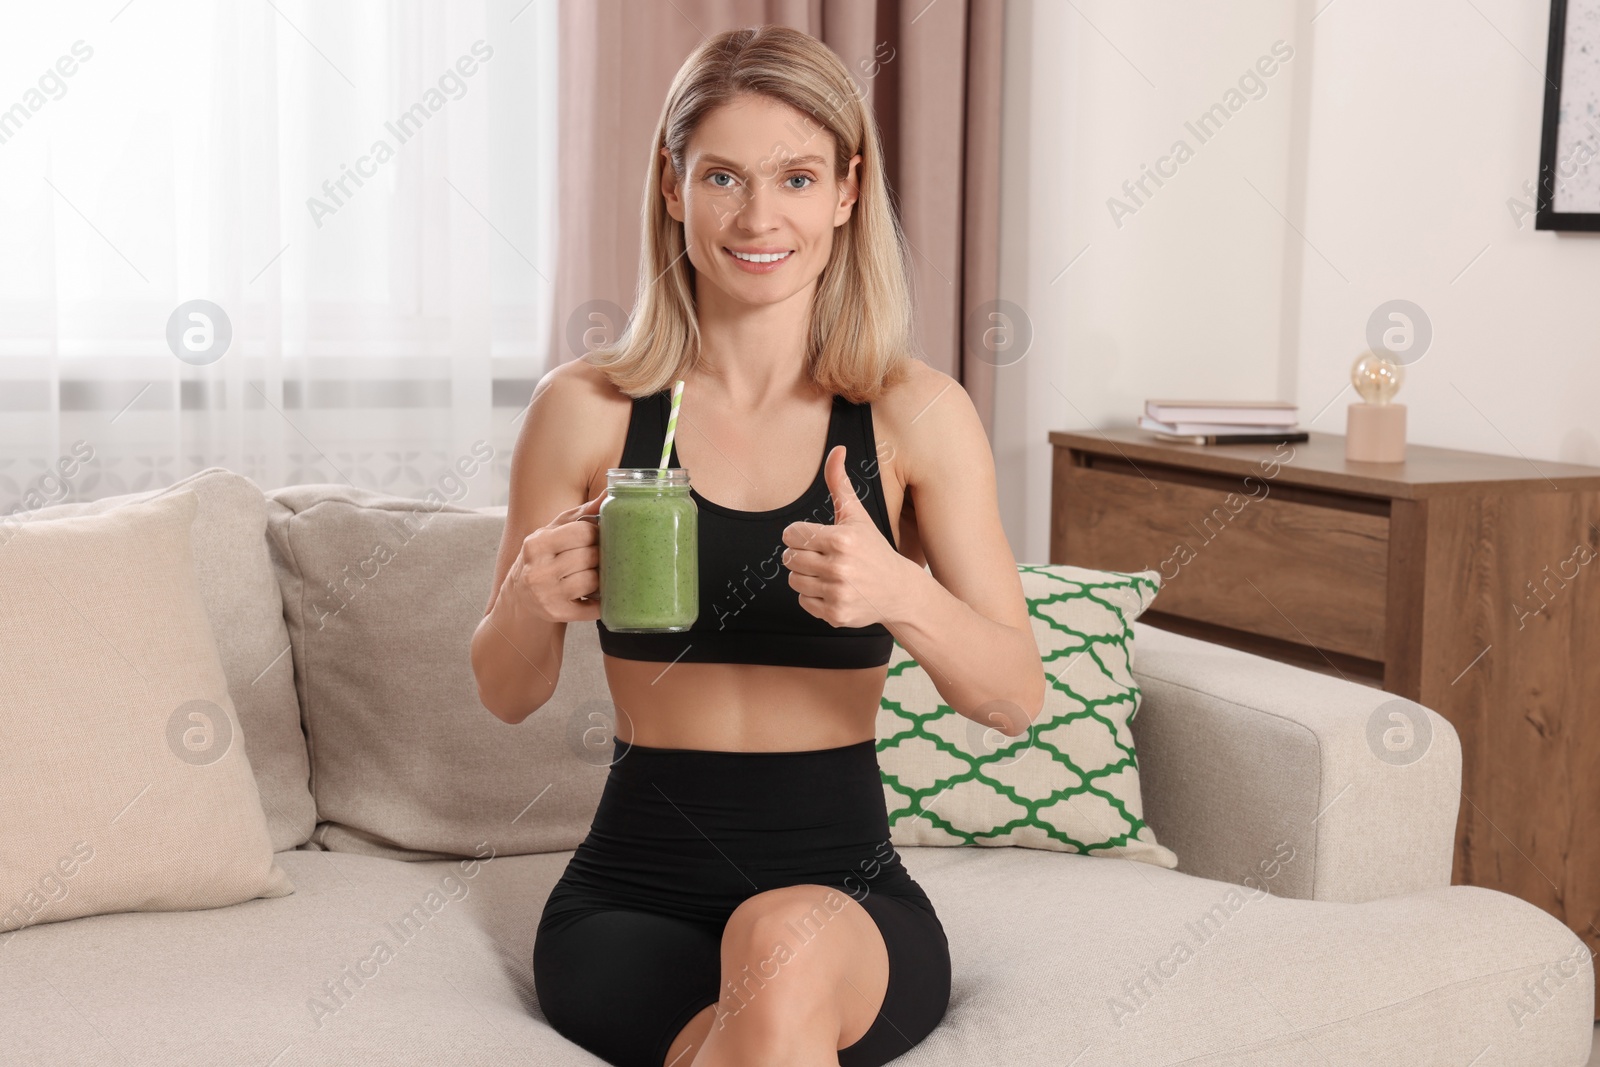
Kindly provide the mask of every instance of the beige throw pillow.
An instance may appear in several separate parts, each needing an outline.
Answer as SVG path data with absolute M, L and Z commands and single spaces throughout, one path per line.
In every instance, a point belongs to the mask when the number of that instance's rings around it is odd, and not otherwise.
M 596 724 L 615 721 L 594 625 L 568 625 L 562 671 L 550 700 L 525 722 L 509 726 L 480 704 L 470 658 L 471 637 L 482 618 L 506 518 L 504 506 L 476 508 L 331 484 L 307 484 L 268 492 L 268 524 L 294 656 L 318 817 L 310 846 L 407 861 L 473 855 L 486 841 L 501 855 L 575 849 L 586 834 L 603 788 L 611 746 L 591 744 Z
M 197 511 L 197 494 L 186 490 L 100 514 L 26 524 L 0 550 L 0 814 L 0 931 L 100 913 L 202 909 L 288 894 L 294 889 L 274 857 L 263 810 L 195 572 L 190 530 Z
M 198 583 L 244 735 L 246 754 L 257 781 L 276 852 L 295 848 L 309 839 L 317 817 L 309 786 L 309 762 L 294 683 L 294 666 L 279 588 L 265 536 L 266 501 L 259 487 L 247 477 L 222 467 L 210 467 L 161 488 L 49 506 L 18 516 L 0 516 L 0 552 L 14 530 L 34 523 L 108 512 L 131 504 L 192 489 L 198 496 L 198 509 L 190 532 Z

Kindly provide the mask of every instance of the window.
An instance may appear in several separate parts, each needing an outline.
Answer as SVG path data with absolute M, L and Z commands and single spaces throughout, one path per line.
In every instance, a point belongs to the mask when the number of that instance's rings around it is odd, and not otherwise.
M 266 2 L 255 4 L 134 0 L 90 16 L 75 5 L 33 5 L 11 13 L 0 57 L 0 220 L 0 512 L 155 488 L 210 466 L 227 466 L 267 489 L 302 482 L 339 482 L 421 497 L 460 459 L 492 446 L 496 456 L 459 503 L 502 504 L 519 414 L 550 359 L 558 61 L 555 0 L 492 3 Z

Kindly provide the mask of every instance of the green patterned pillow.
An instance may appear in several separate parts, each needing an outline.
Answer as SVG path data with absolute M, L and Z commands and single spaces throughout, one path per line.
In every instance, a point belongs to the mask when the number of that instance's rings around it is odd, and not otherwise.
M 1143 819 L 1136 754 L 1128 723 L 1135 717 L 1141 693 L 1131 674 L 1134 648 L 1131 624 L 1149 605 L 1160 588 L 1157 570 L 1129 574 L 1058 565 L 1018 565 L 1048 685 L 1045 705 L 1027 734 L 1012 738 L 958 714 L 943 702 L 926 671 L 896 642 L 877 721 L 877 749 L 894 845 L 1012 845 L 1126 858 L 1175 869 L 1177 856 L 1159 843 Z

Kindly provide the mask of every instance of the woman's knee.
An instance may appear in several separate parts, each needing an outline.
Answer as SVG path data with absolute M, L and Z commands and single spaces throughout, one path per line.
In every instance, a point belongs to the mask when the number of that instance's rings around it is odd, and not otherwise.
M 808 884 L 789 886 L 755 894 L 742 902 L 730 915 L 723 932 L 722 941 L 724 959 L 731 952 L 768 978 L 792 963 L 801 963 L 807 971 L 829 969 L 828 950 L 846 947 L 824 936 L 854 902 L 835 887 Z M 814 946 L 821 951 L 805 952 Z
M 860 963 L 861 931 L 853 938 L 847 932 L 873 920 L 862 910 L 859 919 L 846 913 L 861 906 L 835 887 L 808 884 L 791 886 L 756 894 L 742 902 L 729 917 L 722 940 L 723 984 L 720 1002 L 723 1026 L 735 1016 L 746 1016 L 748 1025 L 785 1030 L 825 1028 L 835 1024 L 856 1026 L 857 1004 L 852 1000 L 841 1006 L 842 990 L 849 990 L 843 979 Z
M 755 986 L 776 980 L 787 972 L 795 977 L 789 984 L 797 995 L 809 987 L 821 987 L 837 979 L 825 949 L 831 945 L 825 934 L 848 902 L 844 894 L 829 886 L 791 886 L 759 893 L 747 898 L 731 913 L 723 931 L 722 948 L 725 982 L 736 977 Z

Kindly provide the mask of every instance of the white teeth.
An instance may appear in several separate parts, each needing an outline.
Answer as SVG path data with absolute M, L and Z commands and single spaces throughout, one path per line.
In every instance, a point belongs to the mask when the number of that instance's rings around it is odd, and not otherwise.
M 789 252 L 770 254 L 749 254 L 730 251 L 735 257 L 749 262 L 760 263 L 774 262 L 786 258 Z

